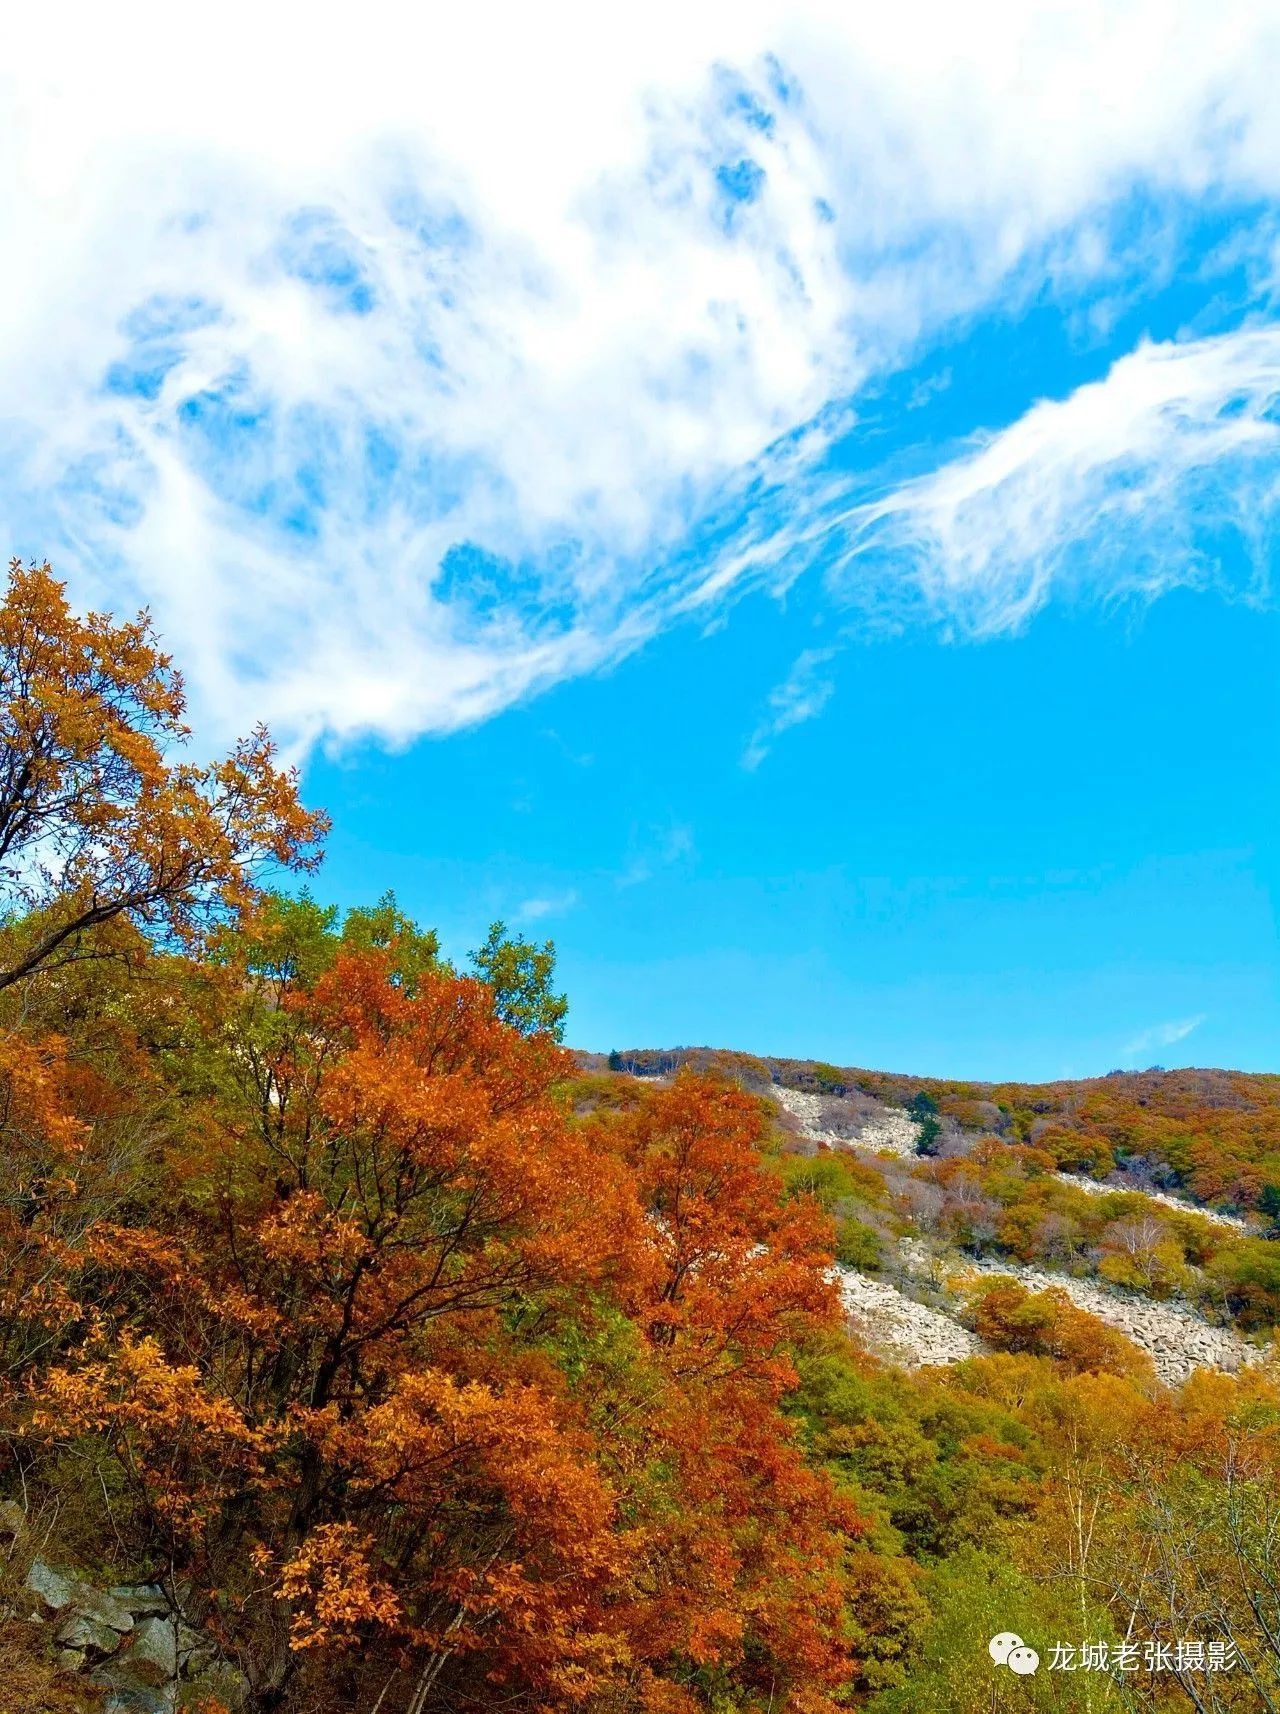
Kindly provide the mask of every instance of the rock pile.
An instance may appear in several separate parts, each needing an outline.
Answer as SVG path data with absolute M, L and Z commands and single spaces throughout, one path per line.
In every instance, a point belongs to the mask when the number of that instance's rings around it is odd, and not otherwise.
M 917 1302 L 892 1285 L 844 1268 L 839 1270 L 840 1292 L 854 1332 L 871 1348 L 907 1368 L 952 1364 L 983 1349 L 976 1337 L 949 1316 Z
M 1110 1182 L 1091 1179 L 1078 1174 L 1061 1173 L 1054 1175 L 1061 1181 L 1087 1194 L 1099 1196 L 1113 1195 L 1119 1192 L 1141 1195 L 1148 1201 L 1184 1214 L 1193 1214 L 1213 1223 L 1247 1233 L 1258 1230 L 1260 1223 L 1252 1223 L 1243 1217 L 1226 1213 L 1158 1190 L 1127 1184 L 1118 1176 Z
M 824 1096 L 775 1085 L 769 1093 L 796 1122 L 801 1134 L 810 1140 L 835 1148 L 857 1147 L 876 1152 L 887 1152 L 900 1156 L 915 1156 L 918 1130 L 904 1109 L 885 1106 L 863 1121 L 855 1134 L 848 1135 L 823 1128 Z
M 1033 1291 L 1059 1288 L 1078 1306 L 1123 1333 L 1151 1356 L 1159 1380 L 1177 1387 L 1198 1367 L 1209 1367 L 1233 1373 L 1261 1354 L 1232 1330 L 1207 1323 L 1187 1306 L 1116 1294 L 1093 1283 L 1014 1262 L 987 1260 L 966 1262 L 966 1271 L 980 1274 L 1012 1276 Z
M 156 1584 L 123 1585 L 101 1590 L 38 1557 L 31 1562 L 23 1587 L 21 1604 L 27 1618 L 51 1626 L 55 1657 L 63 1669 L 85 1675 L 86 1681 L 104 1692 L 103 1714 L 176 1714 L 180 1695 L 193 1704 L 203 1696 L 215 1697 L 234 1712 L 246 1704 L 248 1687 L 242 1675 L 219 1655 L 209 1636 L 187 1625 L 163 1588 Z M 21 1509 L 6 1501 L 0 1523 L 16 1536 L 22 1525 Z
M 919 1280 L 935 1292 L 946 1288 L 959 1295 L 966 1281 L 980 1275 L 1013 1277 L 1033 1292 L 1059 1288 L 1078 1306 L 1124 1334 L 1150 1355 L 1159 1380 L 1178 1387 L 1196 1368 L 1207 1367 L 1233 1373 L 1263 1354 L 1230 1329 L 1212 1325 L 1185 1305 L 1159 1302 L 1108 1290 L 1098 1284 L 1005 1259 L 974 1260 L 940 1252 L 919 1239 L 899 1239 L 894 1256 L 910 1279 Z M 922 1305 L 893 1285 L 843 1268 L 840 1272 L 841 1293 L 856 1330 L 868 1346 L 907 1368 L 956 1362 L 982 1348 L 981 1343 L 950 1314 Z

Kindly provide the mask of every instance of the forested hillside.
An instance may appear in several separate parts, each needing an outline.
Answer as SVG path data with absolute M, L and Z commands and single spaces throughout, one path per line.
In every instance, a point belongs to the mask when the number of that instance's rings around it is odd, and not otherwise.
M 576 1056 L 564 1049 L 552 951 L 495 929 L 463 970 L 387 896 L 340 915 L 307 892 L 326 830 L 261 730 L 212 765 L 186 762 L 183 687 L 144 619 L 76 618 L 48 568 L 14 566 L 0 618 L 0 885 L 0 1607 L 0 1709 L 408 1714 L 489 1709 L 665 1714 L 981 1714 L 994 1709 L 1252 1711 L 1280 1706 L 1280 1380 L 1270 1343 L 1280 1311 L 1280 1080 L 1218 1073 L 1149 1074 L 1035 1088 L 956 1084 L 702 1051 Z M 1111 1301 L 1181 1313 L 1230 1341 L 1231 1363 L 1170 1367 L 1071 1295 L 1087 1287 Z M 962 1331 L 960 1358 L 893 1354 L 856 1304 L 861 1281 Z M 988 1638 L 1011 1630 L 1042 1651 L 1044 1670 L 1021 1678 L 991 1660 Z M 1112 1669 L 1049 1671 L 1053 1642 L 1114 1649 Z M 1187 1638 L 1218 1651 L 1218 1671 L 1179 1652 Z M 1063 1287 L 1019 1277 L 1033 1263 Z
M 1031 1145 L 1051 1156 L 1055 1166 L 1104 1178 L 1117 1166 L 1159 1188 L 1180 1186 L 1198 1201 L 1239 1211 L 1254 1209 L 1280 1220 L 1280 1075 L 1202 1069 L 1114 1071 L 1104 1077 L 1039 1084 L 969 1082 L 892 1074 L 807 1060 L 763 1057 L 701 1047 L 578 1056 L 586 1067 L 623 1069 L 641 1076 L 656 1076 L 680 1067 L 720 1073 L 764 1093 L 775 1085 L 828 1097 L 867 1097 L 905 1109 L 922 1100 L 954 1129 L 993 1135 L 1006 1142 Z

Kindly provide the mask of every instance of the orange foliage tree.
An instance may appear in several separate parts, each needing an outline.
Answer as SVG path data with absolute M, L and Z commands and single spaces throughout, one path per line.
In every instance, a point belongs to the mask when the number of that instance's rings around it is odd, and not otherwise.
M 504 983 L 459 977 L 390 902 L 350 918 L 341 936 L 309 901 L 266 906 L 256 881 L 263 866 L 311 867 L 325 821 L 303 809 L 263 730 L 209 767 L 174 760 L 187 735 L 182 684 L 143 614 L 131 623 L 74 614 L 48 566 L 13 565 L 0 616 L 0 875 L 9 907 L 0 947 L 0 1125 L 5 1151 L 0 1197 L 0 1419 L 28 1482 L 57 1481 L 66 1460 L 97 1473 L 76 1499 L 82 1512 L 100 1489 L 112 1541 L 243 1668 L 257 1709 L 336 1704 L 418 1714 L 428 1707 L 631 1708 L 685 1714 L 722 1702 L 826 1711 L 852 1669 L 844 1634 L 844 1552 L 864 1522 L 806 1462 L 781 1402 L 795 1383 L 790 1344 L 835 1317 L 829 1224 L 761 1166 L 758 1104 L 717 1082 L 687 1077 L 601 1121 L 574 1122 L 555 1097 L 572 1064 L 554 1042 L 556 1017 L 522 1032 L 505 1016 Z
M 1032 1291 L 1010 1278 L 982 1284 L 970 1299 L 974 1329 L 984 1341 L 1001 1351 L 1052 1356 L 1071 1373 L 1102 1372 L 1140 1380 L 1151 1377 L 1150 1359 L 1125 1336 L 1074 1304 L 1061 1288 Z
M 26 568 L 15 559 L 0 612 L 0 899 L 26 918 L 25 932 L 8 934 L 0 959 L 0 991 L 34 973 L 88 954 L 92 932 L 125 918 L 191 947 L 212 916 L 241 910 L 252 896 L 252 874 L 266 861 L 293 868 L 313 866 L 326 821 L 299 806 L 294 775 L 276 768 L 270 739 L 261 727 L 222 760 L 203 766 L 175 761 L 170 753 L 188 739 L 182 679 L 158 648 L 148 615 L 120 625 L 104 614 L 75 615 L 48 564 Z
M 260 1708 L 275 1708 L 292 1685 L 345 1684 L 355 1707 L 396 1686 L 395 1707 L 420 1712 L 444 1681 L 453 1706 L 483 1707 L 494 1694 L 548 1709 L 612 1697 L 669 1714 L 702 1707 L 720 1684 L 800 1709 L 824 1709 L 850 1666 L 841 1635 L 841 1533 L 860 1523 L 803 1459 L 777 1402 L 792 1379 L 787 1341 L 832 1315 L 828 1231 L 815 1210 L 786 1202 L 755 1154 L 763 1118 L 751 1099 L 693 1078 L 645 1101 L 607 1128 L 569 1124 L 551 1094 L 568 1061 L 547 1035 L 526 1038 L 497 1018 L 490 988 L 439 969 L 397 981 L 394 947 L 341 954 L 310 988 L 285 984 L 260 1011 L 246 968 L 198 992 L 194 1007 L 221 1009 L 222 1060 L 207 1064 L 165 1171 L 181 1192 L 159 1226 L 97 1221 L 63 1251 L 63 1276 L 83 1306 L 79 1337 L 34 1385 L 30 1437 L 51 1448 L 94 1435 L 128 1494 L 135 1547 L 245 1667 Z

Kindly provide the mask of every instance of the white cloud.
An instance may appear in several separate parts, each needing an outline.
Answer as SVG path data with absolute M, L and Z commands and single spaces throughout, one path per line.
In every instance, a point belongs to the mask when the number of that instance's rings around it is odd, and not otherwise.
M 1185 1039 L 1206 1021 L 1207 1014 L 1200 1014 L 1190 1018 L 1154 1025 L 1142 1031 L 1121 1050 L 1124 1058 L 1140 1057 L 1152 1049 L 1172 1046 Z
M 1234 525 L 1259 588 L 1267 579 L 1279 476 L 1280 325 L 1180 345 L 1147 343 L 1113 366 L 1105 380 L 1082 388 L 1062 402 L 1042 403 L 973 454 L 900 491 L 868 514 L 867 525 L 915 553 L 926 594 L 942 612 L 957 611 L 978 631 L 1013 627 L 1046 598 L 1053 580 L 1089 583 L 1106 594 L 1148 593 L 1213 577 L 1218 561 L 1200 553 L 1197 533 Z
M 755 770 L 768 754 L 774 740 L 783 732 L 815 717 L 822 712 L 834 691 L 834 680 L 823 670 L 840 651 L 833 646 L 803 651 L 794 663 L 786 679 L 769 694 L 766 712 L 753 733 L 742 758 L 743 766 L 749 770 Z
M 1266 325 L 1198 341 L 1141 345 L 1097 381 L 1058 401 L 1042 401 L 1002 432 L 985 436 L 931 472 L 868 501 L 862 487 L 815 468 L 794 479 L 765 528 L 753 521 L 749 536 L 729 542 L 722 561 L 741 579 L 768 565 L 823 564 L 833 592 L 874 616 L 924 614 L 978 636 L 1016 629 L 1056 591 L 1112 600 L 1220 581 L 1234 593 L 1266 597 L 1280 519 L 1280 325 Z
M 214 15 L 151 5 L 31 9 L 9 24 L 0 93 L 5 269 L 0 282 L 0 513 L 15 551 L 53 554 L 86 599 L 150 601 L 207 718 L 234 727 L 261 713 L 299 742 L 369 730 L 393 741 L 479 719 L 531 690 L 620 654 L 693 605 L 721 599 L 761 556 L 743 536 L 740 558 L 689 569 L 679 550 L 705 508 L 741 489 L 768 445 L 902 358 L 921 335 L 994 300 L 1029 262 L 1081 280 L 1111 277 L 1107 209 L 1137 184 L 1180 194 L 1280 195 L 1280 19 L 1266 2 L 1171 11 L 1156 0 L 1073 7 L 801 4 L 411 8 L 372 1 L 360 8 L 225 5 Z M 983 451 L 866 516 L 881 546 L 905 546 L 909 581 L 940 542 L 943 565 L 930 592 L 984 625 L 1043 587 L 1004 561 L 1038 545 L 1040 495 L 1065 529 L 1081 455 L 1058 466 L 1062 494 L 1048 493 L 1053 461 L 1028 435 Z M 1143 481 L 1158 486 L 1162 448 L 1192 444 L 1134 397 L 1116 426 L 1150 430 Z M 983 494 L 1020 496 L 1027 518 L 993 549 Z M 1243 452 L 1221 420 L 1173 476 Z M 717 171 L 747 189 L 742 161 L 764 174 L 752 201 L 731 202 Z M 787 456 L 803 476 L 822 431 Z M 778 546 L 763 522 L 754 548 Z

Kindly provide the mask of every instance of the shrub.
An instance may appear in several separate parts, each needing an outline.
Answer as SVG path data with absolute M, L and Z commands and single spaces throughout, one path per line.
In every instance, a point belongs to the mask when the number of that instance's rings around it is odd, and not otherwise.
M 821 1093 L 843 1096 L 848 1092 L 848 1085 L 842 1072 L 834 1066 L 823 1063 L 814 1063 L 813 1075 Z
M 873 1228 L 855 1217 L 840 1219 L 837 1230 L 836 1260 L 842 1265 L 864 1271 L 878 1271 L 884 1262 L 881 1238 Z
M 1209 1263 L 1207 1271 L 1224 1290 L 1227 1307 L 1244 1328 L 1261 1329 L 1280 1323 L 1280 1250 L 1274 1243 L 1259 1239 L 1244 1239 L 1221 1250 Z

